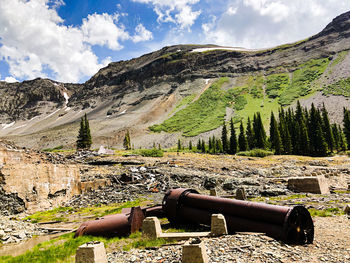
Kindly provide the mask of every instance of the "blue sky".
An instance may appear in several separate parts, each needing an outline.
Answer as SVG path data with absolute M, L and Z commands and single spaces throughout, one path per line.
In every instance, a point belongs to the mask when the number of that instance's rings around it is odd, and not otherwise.
M 264 48 L 297 41 L 318 33 L 335 17 L 350 10 L 350 1 L 338 0 L 173 0 L 0 0 L 0 79 L 10 82 L 31 79 L 38 77 L 49 78 L 64 82 L 84 82 L 110 62 L 130 59 L 159 49 L 165 46 L 177 44 L 213 44 L 236 47 L 255 48 Z

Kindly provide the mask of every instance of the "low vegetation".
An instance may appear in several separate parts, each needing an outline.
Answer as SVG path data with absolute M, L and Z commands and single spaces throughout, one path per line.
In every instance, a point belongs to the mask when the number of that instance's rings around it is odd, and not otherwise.
M 133 153 L 134 154 L 140 155 L 144 157 L 163 157 L 164 153 L 164 151 L 160 149 L 153 148 L 151 149 L 142 149 L 134 150 Z
M 74 262 L 74 256 L 77 249 L 82 244 L 92 241 L 98 241 L 103 242 L 106 248 L 118 246 L 122 249 L 127 251 L 133 248 L 137 248 L 158 247 L 164 244 L 168 243 L 168 241 L 161 239 L 144 239 L 139 231 L 126 237 L 118 238 L 107 238 L 91 236 L 84 236 L 75 238 L 73 233 L 63 235 L 50 241 L 44 242 L 37 245 L 34 248 L 19 256 L 14 257 L 10 256 L 0 256 L 0 262 L 7 263 L 18 263 L 31 262 L 36 263 L 59 262 Z
M 203 93 L 198 100 L 190 104 L 185 108 L 177 112 L 170 118 L 159 125 L 150 126 L 150 130 L 156 132 L 164 131 L 169 132 L 175 132 L 182 131 L 184 136 L 195 136 L 201 133 L 220 127 L 226 112 L 226 107 L 228 104 L 227 97 L 225 97 L 225 92 L 220 88 L 224 83 L 228 82 L 228 78 L 221 78 Z
M 271 151 L 260 149 L 253 149 L 249 151 L 246 151 L 238 152 L 237 155 L 242 156 L 259 157 L 264 157 L 269 156 L 275 154 Z
M 120 213 L 123 208 L 128 208 L 136 206 L 140 206 L 145 203 L 146 199 L 135 199 L 137 200 L 127 202 L 120 204 L 111 204 L 107 205 L 97 204 L 95 206 L 82 208 L 62 207 L 55 208 L 50 210 L 35 213 L 26 217 L 24 220 L 30 221 L 33 223 L 56 221 L 64 222 L 69 220 L 69 217 L 74 214 L 89 215 L 94 215 L 94 217 L 101 217 L 105 215 L 112 214 Z
M 328 94 L 335 95 L 350 97 L 350 78 L 346 78 L 348 79 L 342 79 L 336 82 L 325 87 L 324 86 L 323 93 L 323 94 L 328 95 Z

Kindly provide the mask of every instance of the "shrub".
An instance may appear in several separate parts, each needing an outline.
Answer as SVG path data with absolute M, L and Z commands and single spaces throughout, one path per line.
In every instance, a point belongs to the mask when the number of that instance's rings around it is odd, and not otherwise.
M 144 157 L 163 157 L 164 153 L 163 150 L 158 150 L 160 149 L 151 148 L 153 149 L 141 149 L 134 151 L 134 153 L 140 155 Z
M 264 157 L 269 156 L 275 154 L 271 151 L 269 151 L 261 149 L 253 149 L 249 151 L 245 151 L 237 153 L 237 155 L 242 156 L 259 157 Z

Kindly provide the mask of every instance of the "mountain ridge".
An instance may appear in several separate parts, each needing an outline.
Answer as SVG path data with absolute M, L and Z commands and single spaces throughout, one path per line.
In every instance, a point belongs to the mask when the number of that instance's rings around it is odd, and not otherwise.
M 101 69 L 87 81 L 81 84 L 61 83 L 47 79 L 37 79 L 11 84 L 0 82 L 0 116 L 0 136 L 13 140 L 21 145 L 40 148 L 56 146 L 62 144 L 73 148 L 80 118 L 85 112 L 96 126 L 92 129 L 96 144 L 120 145 L 125 129 L 130 129 L 138 145 L 144 141 L 147 146 L 158 140 L 165 146 L 170 146 L 181 133 L 174 135 L 164 133 L 156 134 L 150 132 L 148 128 L 153 125 L 161 123 L 173 115 L 177 104 L 187 96 L 201 93 L 206 85 L 224 77 L 229 78 L 229 89 L 250 84 L 249 92 L 254 85 L 261 85 L 256 89 L 265 89 L 271 76 L 280 74 L 288 75 L 289 83 L 295 82 L 297 72 L 304 74 L 302 68 L 308 67 L 312 71 L 314 66 L 311 61 L 327 59 L 325 71 L 313 73 L 317 78 L 305 83 L 311 87 L 311 94 L 350 76 L 350 70 L 345 67 L 350 59 L 348 55 L 350 31 L 350 11 L 337 17 L 318 34 L 305 40 L 268 49 L 258 50 L 231 49 L 214 45 L 180 45 L 165 47 L 157 51 L 127 61 L 113 62 Z M 239 111 L 232 109 L 226 109 L 226 119 L 235 115 Z M 258 78 L 254 83 L 245 78 Z M 341 55 L 345 55 L 341 61 L 335 62 Z M 198 53 L 197 49 L 209 49 Z M 33 142 L 29 143 L 27 138 L 32 138 Z M 271 95 L 264 93 L 264 98 Z M 213 133 L 209 130 L 203 134 Z M 334 72 L 329 72 L 335 67 Z

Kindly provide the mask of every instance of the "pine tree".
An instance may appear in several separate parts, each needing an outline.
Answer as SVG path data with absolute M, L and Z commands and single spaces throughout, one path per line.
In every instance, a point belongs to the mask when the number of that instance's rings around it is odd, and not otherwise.
M 85 124 L 83 116 L 81 119 L 79 133 L 78 131 L 78 136 L 76 144 L 77 145 L 77 149 L 84 149 L 85 147 L 84 140 L 84 136 Z
M 202 139 L 198 139 L 197 145 L 196 149 L 197 147 L 197 152 L 200 152 L 201 150 L 201 145 L 202 147 L 201 140 Z
M 271 148 L 275 150 L 275 154 L 280 155 L 282 151 L 281 138 L 278 129 L 278 125 L 274 115 L 272 111 L 271 113 L 270 126 L 270 136 Z
M 255 134 L 255 138 L 254 140 L 256 144 L 256 147 L 262 149 L 266 149 L 266 133 L 264 127 L 262 123 L 260 112 L 257 112 L 255 116 L 254 114 L 253 126 L 254 134 Z
M 189 144 L 189 150 L 192 151 L 192 141 L 190 139 Z
M 87 149 L 91 149 L 90 148 L 92 144 L 92 139 L 89 125 L 89 121 L 88 121 L 86 113 L 85 114 L 84 118 L 85 134 L 85 146 Z
M 201 148 L 202 153 L 206 153 L 206 147 L 204 139 L 203 141 L 202 139 Z
M 345 136 L 348 149 L 350 149 L 350 111 L 345 108 L 342 110 L 344 111 L 343 124 L 343 132 Z
M 90 133 L 89 123 L 87 117 L 87 116 L 85 113 L 84 117 L 81 118 L 80 127 L 78 134 L 76 145 L 77 145 L 77 149 L 90 149 L 90 148 L 92 144 L 91 131 Z
M 254 134 L 251 124 L 250 118 L 248 116 L 247 125 L 246 132 L 246 136 L 248 143 L 249 149 L 254 149 L 256 146 L 255 147 L 254 136 L 255 138 Z
M 230 136 L 229 153 L 232 154 L 236 154 L 237 152 L 237 139 L 235 130 L 233 122 L 233 120 L 231 117 L 230 124 L 230 132 L 231 132 Z M 243 135 L 245 136 L 244 133 Z
M 248 144 L 247 139 L 245 135 L 243 123 L 241 120 L 240 127 L 240 131 L 239 135 L 238 142 L 239 151 L 247 151 L 248 149 Z
M 335 141 L 334 143 L 334 139 L 330 123 L 327 110 L 326 111 L 325 106 L 323 103 L 322 114 L 322 126 L 324 134 L 325 139 L 328 146 L 328 149 L 331 151 L 329 152 L 333 152 Z
M 182 148 L 180 139 L 178 139 L 177 148 L 177 152 L 180 152 Z
M 124 138 L 123 145 L 125 150 L 127 150 L 131 149 L 131 143 L 129 131 L 128 129 L 127 131 Z M 153 144 L 153 148 L 155 148 L 156 147 L 154 142 Z
M 226 125 L 224 120 L 223 124 L 222 133 L 221 140 L 223 148 L 223 153 L 227 153 L 229 148 L 228 142 L 227 131 Z

